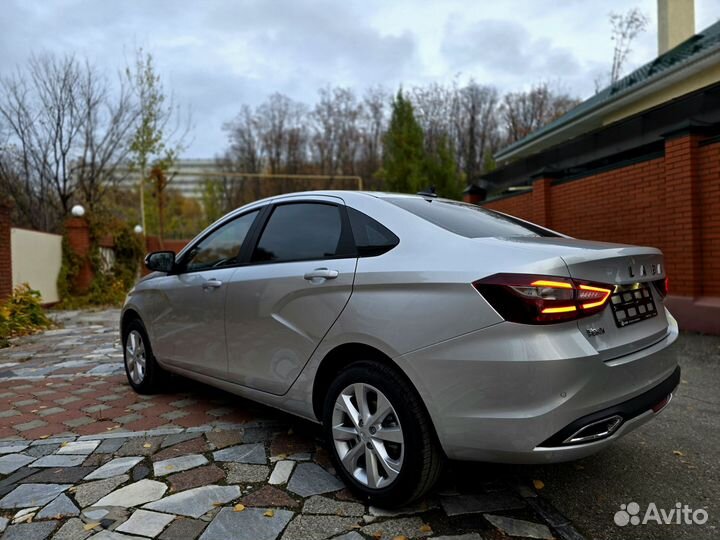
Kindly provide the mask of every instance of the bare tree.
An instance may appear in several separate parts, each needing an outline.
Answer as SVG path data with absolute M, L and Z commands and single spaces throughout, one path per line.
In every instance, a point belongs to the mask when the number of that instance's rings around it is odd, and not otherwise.
M 243 105 L 240 112 L 234 120 L 225 124 L 223 128 L 228 134 L 230 146 L 226 154 L 222 159 L 226 168 L 232 170 L 250 173 L 259 173 L 262 168 L 262 142 L 257 117 L 251 108 L 247 105 Z
M 528 134 L 561 116 L 576 105 L 578 101 L 563 93 L 556 93 L 552 91 L 547 83 L 541 83 L 525 92 L 512 92 L 505 95 L 501 108 L 501 118 L 505 132 L 506 142 L 511 143 L 526 137 Z
M 0 146 L 0 190 L 15 200 L 16 218 L 20 224 L 42 230 L 56 230 L 75 202 L 82 202 L 91 210 L 95 209 L 112 183 L 119 165 L 127 156 L 130 131 L 137 117 L 137 110 L 121 80 L 118 92 L 111 91 L 111 85 L 94 67 L 71 56 L 59 57 L 48 54 L 30 59 L 26 67 L 1 81 L 0 115 L 6 130 L 5 142 Z
M 471 181 L 483 172 L 483 165 L 486 160 L 498 147 L 500 142 L 498 115 L 498 93 L 494 87 L 480 85 L 471 79 L 468 84 L 459 91 L 453 116 L 455 124 L 454 128 L 457 140 L 457 154 L 459 161 L 459 166 L 465 174 L 467 180 Z
M 619 80 L 622 74 L 625 63 L 631 51 L 631 45 L 638 35 L 646 30 L 649 21 L 648 17 L 637 8 L 632 8 L 624 14 L 614 13 L 610 13 L 609 18 L 612 29 L 612 33 L 611 38 L 614 43 L 613 60 L 610 75 L 610 83 L 612 84 Z

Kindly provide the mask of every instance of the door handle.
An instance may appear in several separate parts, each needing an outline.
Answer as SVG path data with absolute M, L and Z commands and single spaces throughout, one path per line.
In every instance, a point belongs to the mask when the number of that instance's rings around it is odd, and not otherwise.
M 318 268 L 314 270 L 303 275 L 305 280 L 312 281 L 320 279 L 324 279 L 326 280 L 330 279 L 334 279 L 338 277 L 339 271 L 326 268 Z
M 222 281 L 212 278 L 211 278 L 203 282 L 202 286 L 203 290 L 207 290 L 216 289 L 222 286 Z

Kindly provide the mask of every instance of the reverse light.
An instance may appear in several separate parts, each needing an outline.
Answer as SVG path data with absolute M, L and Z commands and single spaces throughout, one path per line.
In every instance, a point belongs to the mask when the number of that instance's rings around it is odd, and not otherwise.
M 563 277 L 520 274 L 497 274 L 474 282 L 473 285 L 503 318 L 509 321 L 527 324 L 545 324 L 572 320 L 591 315 L 603 310 L 606 306 L 611 295 L 615 289 L 614 285 L 608 285 L 574 280 Z

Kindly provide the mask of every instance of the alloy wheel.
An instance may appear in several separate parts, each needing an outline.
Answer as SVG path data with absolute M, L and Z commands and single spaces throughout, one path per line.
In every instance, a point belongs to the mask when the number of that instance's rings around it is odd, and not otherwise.
M 356 383 L 348 386 L 339 394 L 336 400 L 332 418 L 332 435 L 336 451 L 343 466 L 358 482 L 372 489 L 381 489 L 393 483 L 400 473 L 404 457 L 404 436 L 396 411 L 385 395 L 375 387 L 364 383 Z
M 139 385 L 144 381 L 146 369 L 146 355 L 145 346 L 141 334 L 136 330 L 132 330 L 129 334 L 126 342 L 125 353 L 125 361 L 130 378 L 134 384 Z

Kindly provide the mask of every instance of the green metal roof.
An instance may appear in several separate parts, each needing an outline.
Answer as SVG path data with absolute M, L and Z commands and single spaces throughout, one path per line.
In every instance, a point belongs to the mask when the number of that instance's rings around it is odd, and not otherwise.
M 581 118 L 589 112 L 612 102 L 620 96 L 625 94 L 653 79 L 661 77 L 663 73 L 673 68 L 677 68 L 689 63 L 698 56 L 720 48 L 720 20 L 701 32 L 695 35 L 602 90 L 578 105 L 554 121 L 534 131 L 524 138 L 500 150 L 497 157 L 530 144 L 548 133 L 558 130 L 573 121 Z

